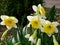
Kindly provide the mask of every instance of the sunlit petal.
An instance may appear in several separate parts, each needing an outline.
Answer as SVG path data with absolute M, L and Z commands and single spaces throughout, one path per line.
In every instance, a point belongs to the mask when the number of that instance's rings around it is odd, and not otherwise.
M 52 34 L 48 34 L 48 35 L 50 38 Z
M 13 27 L 16 28 L 17 28 L 17 27 L 16 23 Z
M 55 29 L 55 33 L 58 33 L 58 29 L 56 27 Z
M 26 25 L 28 26 L 26 27 L 30 27 L 30 23 Z
M 29 38 L 30 36 L 30 34 L 26 34 L 25 37 L 25 38 Z
M 39 4 L 38 7 L 41 7 L 41 4 Z
M 35 12 L 37 12 L 37 6 L 33 5 L 32 7 Z
M 56 26 L 58 26 L 60 24 L 57 22 L 51 22 Z
M 12 27 L 7 26 L 6 25 L 7 29 L 11 29 Z
M 18 23 L 18 19 L 14 17 L 9 17 L 13 19 L 15 23 Z
M 2 19 L 1 25 L 5 25 L 8 29 L 13 28 L 11 27 L 17 28 L 16 23 L 18 23 L 18 19 L 14 18 L 16 17 L 11 16 L 1 15 L 1 19 Z
M 6 18 L 8 18 L 8 16 L 6 15 L 1 15 L 1 19 L 4 20 Z
M 33 18 L 37 18 L 39 16 L 27 16 L 27 18 L 30 22 Z
M 3 25 L 5 25 L 4 21 L 3 20 L 0 24 Z

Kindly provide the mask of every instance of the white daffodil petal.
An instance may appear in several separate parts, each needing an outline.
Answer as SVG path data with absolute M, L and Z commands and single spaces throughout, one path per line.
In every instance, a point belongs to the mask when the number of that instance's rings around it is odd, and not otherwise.
M 3 25 L 5 25 L 3 20 L 0 24 Z
M 35 43 L 35 39 L 32 37 L 30 37 L 29 40 L 30 41 L 33 43 Z
M 28 21 L 31 21 L 33 17 L 34 16 L 27 16 Z
M 44 33 L 44 30 L 42 26 L 40 28 L 42 33 L 43 31 Z
M 23 27 L 23 34 L 26 30 L 26 27 L 27 26 Z
M 14 17 L 9 17 L 14 20 L 15 23 L 18 23 L 18 19 Z
M 38 18 L 38 16 L 27 16 L 27 18 L 30 22 L 33 18 Z
M 10 17 L 6 15 L 1 15 L 1 19 L 2 19 L 1 25 L 6 25 L 7 28 L 10 29 L 13 27 L 17 28 L 16 23 L 18 23 L 18 20 L 14 17 L 10 16 L 12 17 Z
M 37 6 L 40 7 L 42 5 L 40 4 Z
M 45 19 L 40 19 L 42 25 L 44 25 L 46 21 Z
M 30 36 L 30 34 L 28 34 L 24 36 L 26 37 L 24 38 L 29 38 Z
M 26 27 L 30 27 L 30 23 L 26 25 L 28 26 Z
M 37 6 L 33 5 L 32 7 L 35 12 L 37 12 Z
M 58 26 L 60 24 L 57 22 L 51 22 L 56 26 Z
M 50 38 L 52 34 L 48 34 L 48 35 Z
M 6 26 L 8 30 L 9 28 L 9 31 L 12 27 Z
M 33 41 L 33 37 L 31 37 L 30 36 L 29 41 Z
M 55 33 L 58 33 L 58 29 L 56 27 L 55 29 Z
M 1 15 L 1 19 L 4 20 L 6 18 L 10 18 L 6 15 Z
M 17 27 L 16 23 L 13 27 L 16 28 L 17 28 Z

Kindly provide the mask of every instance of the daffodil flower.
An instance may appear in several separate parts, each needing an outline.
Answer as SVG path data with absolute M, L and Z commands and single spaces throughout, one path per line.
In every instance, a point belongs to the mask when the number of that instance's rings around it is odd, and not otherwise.
M 59 24 L 60 23 L 56 22 L 45 21 L 44 25 L 43 23 L 43 29 L 42 27 L 43 32 L 44 32 L 49 36 L 51 36 L 54 32 L 57 33 L 58 33 L 58 31 L 57 27 Z
M 2 22 L 0 24 L 3 25 L 7 25 L 5 26 L 9 29 L 13 28 L 11 27 L 17 28 L 16 22 L 17 23 L 18 23 L 18 19 L 14 18 L 16 17 L 10 16 L 10 17 L 6 15 L 1 15 Z
M 46 13 L 45 9 L 41 6 L 41 5 L 40 3 L 38 6 L 33 5 L 32 7 L 35 12 L 39 14 L 36 14 L 45 19 L 46 19 L 46 15 L 45 17 Z
M 37 29 L 41 27 L 41 22 L 44 20 L 37 16 L 27 16 L 27 18 L 29 22 L 30 23 L 26 26 L 29 27 L 30 27 L 31 24 L 32 28 Z

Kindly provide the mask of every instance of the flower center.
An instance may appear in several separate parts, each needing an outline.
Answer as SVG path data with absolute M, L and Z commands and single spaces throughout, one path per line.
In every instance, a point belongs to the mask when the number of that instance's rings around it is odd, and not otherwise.
M 40 20 L 37 18 L 35 18 L 30 21 L 32 22 L 30 22 L 32 27 L 35 28 L 39 28 L 40 24 Z
M 49 26 L 47 27 L 51 29 L 53 27 Z
M 15 24 L 13 19 L 9 18 L 5 18 L 4 21 L 5 25 L 8 26 L 13 26 Z

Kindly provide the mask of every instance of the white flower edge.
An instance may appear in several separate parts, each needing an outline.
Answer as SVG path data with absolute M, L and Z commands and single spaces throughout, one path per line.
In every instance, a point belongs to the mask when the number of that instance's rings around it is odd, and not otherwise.
M 5 25 L 4 20 L 5 18 L 9 18 L 14 19 L 12 20 L 16 23 L 18 23 L 18 19 L 12 16 L 8 17 L 10 16 L 5 15 L 1 15 L 2 22 L 0 23 L 1 25 Z M 11 27 L 17 28 L 17 25 L 15 24 L 12 26 L 5 26 L 9 29 L 13 28 Z
M 18 23 L 18 19 L 12 16 L 9 17 L 13 19 L 15 23 Z
M 36 13 L 37 11 L 38 7 L 34 5 L 33 4 L 32 8 Z
M 27 16 L 28 21 L 30 21 L 34 18 L 38 18 L 38 16 Z
M 56 26 L 58 26 L 60 24 L 57 22 L 51 22 Z
M 35 40 L 32 36 L 29 38 L 29 42 L 30 41 L 35 44 L 36 42 L 36 37 Z
M 58 33 L 57 25 L 58 27 L 59 23 L 57 22 L 52 22 L 53 25 L 54 23 L 55 29 L 55 33 Z
M 3 20 L 0 24 L 1 25 L 5 25 L 4 21 Z
M 4 20 L 5 18 L 9 18 L 9 17 L 14 20 L 15 23 L 18 23 L 18 19 L 12 16 L 2 15 L 1 14 L 1 19 Z
M 4 20 L 5 18 L 9 18 L 9 16 L 5 15 L 1 15 L 1 19 Z
M 10 26 L 5 26 L 8 28 L 6 29 L 11 29 L 12 27 L 17 28 L 17 25 L 16 24 L 13 26 L 8 27 Z
M 30 35 L 31 34 L 27 34 L 26 33 L 25 38 L 29 39 Z

